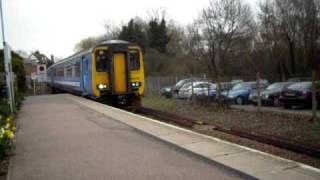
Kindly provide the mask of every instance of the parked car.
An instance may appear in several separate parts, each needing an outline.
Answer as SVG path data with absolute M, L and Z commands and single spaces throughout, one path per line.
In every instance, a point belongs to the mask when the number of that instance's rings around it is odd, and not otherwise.
M 221 91 L 231 90 L 234 86 L 238 84 L 243 83 L 243 81 L 239 80 L 234 80 L 230 82 L 222 82 L 220 83 L 221 89 Z
M 173 86 L 171 90 L 172 92 L 173 97 L 178 98 L 178 93 L 179 95 L 180 88 L 186 84 L 187 84 L 191 82 L 196 82 L 200 81 L 203 82 L 207 81 L 203 78 L 190 78 L 188 79 L 183 79 L 179 81 Z
M 279 82 L 269 85 L 263 92 L 262 90 L 260 95 L 261 99 L 261 104 L 264 105 L 270 105 L 275 106 L 277 107 L 281 105 L 279 98 L 281 94 L 286 88 L 294 83 L 295 82 Z M 258 103 L 258 99 L 257 92 L 252 92 L 254 93 L 250 94 L 249 100 L 255 105 L 259 104 Z
M 230 91 L 226 91 L 222 92 L 222 96 L 228 100 L 228 101 L 235 102 L 235 103 L 241 105 L 250 103 L 249 102 L 249 98 L 250 94 L 256 91 L 256 86 L 257 82 L 253 81 L 255 82 L 246 82 L 235 85 Z M 268 82 L 266 81 L 261 81 L 260 84 L 260 86 L 262 90 L 266 88 L 268 86 Z
M 283 104 L 284 108 L 290 108 L 293 106 L 308 107 L 312 107 L 312 83 L 310 82 L 298 82 L 300 83 L 295 83 L 289 86 L 286 90 L 282 92 L 280 98 L 280 102 Z M 319 97 L 320 92 L 319 83 L 316 84 L 318 84 L 317 91 L 317 99 L 319 103 L 320 95 Z
M 163 96 L 167 98 L 172 98 L 173 95 L 172 90 L 172 86 L 168 86 L 161 88 L 160 91 L 161 96 Z
M 193 96 L 214 96 L 216 91 L 216 85 L 212 83 L 206 82 L 196 82 L 192 83 L 189 83 L 184 85 L 179 91 L 178 97 L 182 99 L 188 99 L 192 97 Z

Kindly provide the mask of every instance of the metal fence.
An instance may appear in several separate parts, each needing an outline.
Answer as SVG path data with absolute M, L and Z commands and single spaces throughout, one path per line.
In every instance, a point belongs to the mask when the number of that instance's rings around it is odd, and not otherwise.
M 171 86 L 178 82 L 179 78 L 178 77 L 170 76 L 158 76 L 154 77 L 146 77 L 145 82 L 145 94 L 148 95 L 159 95 L 160 91 L 160 89 L 166 86 Z
M 197 75 L 175 76 L 152 76 L 146 77 L 145 81 L 145 95 L 149 96 L 152 95 L 159 95 L 160 93 L 161 88 L 170 86 L 171 87 L 175 85 L 178 82 L 183 79 L 190 79 L 194 78 L 194 81 L 201 79 L 214 83 L 217 81 L 206 74 L 199 74 L 201 75 Z M 257 81 L 257 76 L 251 76 L 225 76 L 221 77 L 221 86 L 222 90 L 230 88 L 231 87 L 223 87 L 229 85 L 229 84 L 225 82 L 238 81 L 242 81 L 246 82 L 253 81 Z M 261 81 L 266 81 L 270 84 L 275 83 L 273 82 L 290 81 L 294 82 L 303 81 L 311 81 L 311 76 L 309 77 L 298 75 L 292 75 L 284 80 L 277 79 L 273 78 L 269 78 L 265 76 L 261 75 L 260 80 Z
M 176 84 L 179 81 L 183 79 L 189 79 L 194 78 L 195 80 L 198 79 L 204 79 L 208 80 L 207 76 L 206 74 L 203 74 L 199 75 L 181 76 L 156 76 L 146 77 L 145 82 L 145 95 L 159 95 L 160 93 L 160 89 L 167 86 L 172 86 Z M 210 79 L 209 81 L 211 81 Z

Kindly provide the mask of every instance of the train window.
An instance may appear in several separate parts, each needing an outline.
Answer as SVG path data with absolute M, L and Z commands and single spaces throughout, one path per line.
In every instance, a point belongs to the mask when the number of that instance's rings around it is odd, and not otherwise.
M 97 50 L 95 53 L 96 67 L 96 71 L 100 72 L 104 72 L 107 71 L 107 66 L 109 59 L 109 58 L 108 54 L 106 50 Z
M 63 77 L 64 75 L 64 69 L 60 68 L 56 69 L 56 75 L 59 77 Z
M 66 66 L 66 77 L 72 77 L 72 66 L 68 66 L 67 68 Z
M 140 68 L 140 59 L 139 52 L 137 51 L 131 51 L 129 55 L 130 61 L 130 69 L 133 70 L 139 70 Z
M 75 75 L 76 77 L 80 77 L 80 61 L 78 61 L 77 63 L 76 61 L 75 68 Z

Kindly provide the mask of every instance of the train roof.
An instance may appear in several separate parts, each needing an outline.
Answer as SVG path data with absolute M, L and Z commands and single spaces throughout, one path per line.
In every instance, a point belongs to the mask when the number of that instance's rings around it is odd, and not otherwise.
M 108 41 L 104 41 L 98 44 L 100 45 L 97 46 L 104 45 L 110 45 L 121 44 L 125 44 L 129 45 L 133 44 L 127 41 L 121 40 L 106 40 Z
M 81 56 L 84 54 L 85 54 L 92 51 L 92 49 L 93 49 L 102 45 L 122 45 L 120 44 L 125 45 L 133 45 L 133 43 L 127 41 L 121 40 L 106 40 L 108 41 L 104 41 L 93 47 L 89 49 L 76 53 L 53 64 L 52 67 L 53 67 L 64 62 L 65 62 L 74 57 Z

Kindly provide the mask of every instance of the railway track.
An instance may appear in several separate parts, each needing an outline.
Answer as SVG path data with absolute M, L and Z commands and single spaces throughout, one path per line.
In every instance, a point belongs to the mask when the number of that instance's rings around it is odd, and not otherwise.
M 162 111 L 144 107 L 141 107 L 137 109 L 131 108 L 126 108 L 126 110 L 136 113 L 144 115 L 153 117 L 160 121 L 169 122 L 184 127 L 191 128 L 196 125 L 209 125 L 213 128 L 211 129 L 228 134 L 255 141 L 261 143 L 268 144 L 280 148 L 292 151 L 298 153 L 305 154 L 314 157 L 320 158 L 320 148 L 304 142 L 300 142 L 294 141 L 277 136 L 273 135 L 267 135 L 265 134 L 245 131 L 235 128 L 228 129 L 212 123 L 208 123 L 194 119 L 182 116 L 175 114 Z

